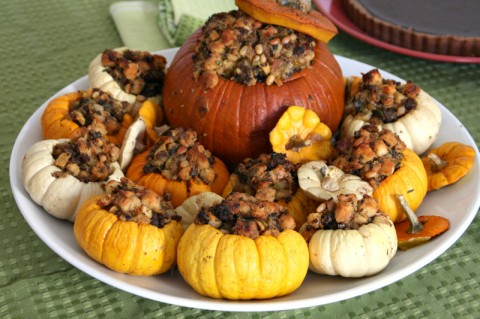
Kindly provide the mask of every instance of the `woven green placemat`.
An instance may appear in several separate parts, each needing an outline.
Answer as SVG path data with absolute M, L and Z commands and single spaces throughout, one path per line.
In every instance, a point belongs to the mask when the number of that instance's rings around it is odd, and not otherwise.
M 91 59 L 103 49 L 121 46 L 121 41 L 108 10 L 111 1 L 85 0 L 74 1 L 61 0 L 13 1 L 1 0 L 0 21 L 0 38 L 2 42 L 0 49 L 0 92 L 2 96 L 0 118 L 0 249 L 0 318 L 232 318 L 474 318 L 480 318 L 479 266 L 480 260 L 480 223 L 478 215 L 462 237 L 449 249 L 433 262 L 411 275 L 393 284 L 365 295 L 332 304 L 296 310 L 259 313 L 235 313 L 201 310 L 175 306 L 138 297 L 109 286 L 79 271 L 54 253 L 34 234 L 21 215 L 15 203 L 9 186 L 8 169 L 11 150 L 18 132 L 29 117 L 45 100 L 66 85 L 86 74 L 87 66 Z M 369 63 L 406 79 L 413 79 L 447 107 L 463 122 L 478 144 L 480 137 L 480 116 L 478 112 L 477 94 L 480 90 L 480 65 L 443 63 L 415 59 L 388 52 L 366 44 L 341 33 L 329 44 L 334 53 Z

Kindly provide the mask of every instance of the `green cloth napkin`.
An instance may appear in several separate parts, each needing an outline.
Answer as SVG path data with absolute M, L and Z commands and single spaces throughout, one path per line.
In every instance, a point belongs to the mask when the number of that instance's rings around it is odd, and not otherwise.
M 219 12 L 226 12 L 237 8 L 233 0 L 159 0 L 159 25 L 162 32 L 171 45 L 175 47 L 182 45 L 185 40 L 197 29 L 213 14 Z
M 121 1 L 113 3 L 110 7 L 110 13 L 119 33 L 124 45 L 132 49 L 151 51 L 161 50 L 166 48 L 179 46 L 214 13 L 233 10 L 237 8 L 233 0 L 160 0 L 156 1 Z
M 121 1 L 112 4 L 110 7 L 110 13 L 119 33 L 124 45 L 132 49 L 138 50 L 153 51 L 171 47 L 171 43 L 167 40 L 159 29 L 157 24 L 158 18 L 158 8 L 157 3 L 150 1 Z

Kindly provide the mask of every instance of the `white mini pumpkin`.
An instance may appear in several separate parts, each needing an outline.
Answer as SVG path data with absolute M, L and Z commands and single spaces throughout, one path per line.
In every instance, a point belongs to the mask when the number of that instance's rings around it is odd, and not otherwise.
M 340 169 L 331 165 L 327 165 L 325 161 L 311 161 L 300 166 L 297 173 L 299 185 L 300 187 L 308 197 L 318 201 L 325 201 L 331 198 L 336 200 L 338 195 L 343 194 L 355 194 L 358 199 L 360 199 L 365 195 L 371 195 L 373 192 L 373 188 L 365 181 L 358 176 L 350 174 L 346 174 Z
M 52 154 L 53 149 L 55 145 L 70 141 L 67 139 L 62 139 L 56 140 L 51 139 L 40 141 L 30 147 L 24 157 L 22 164 L 22 181 L 26 190 L 34 202 L 41 206 L 50 214 L 61 219 L 67 219 L 74 222 L 78 209 L 85 200 L 95 195 L 103 193 L 102 182 L 93 182 L 85 183 L 71 175 L 67 174 L 61 177 L 54 177 L 54 172 L 61 172 L 61 169 L 54 165 L 55 160 Z M 114 179 L 118 180 L 124 176 L 118 162 L 113 162 L 113 173 L 109 176 L 109 180 Z
M 317 230 L 313 235 L 308 244 L 309 248 L 310 262 L 309 269 L 315 273 L 331 275 L 339 275 L 345 277 L 360 277 L 369 276 L 377 273 L 384 269 L 397 252 L 397 238 L 394 225 L 388 216 L 382 214 L 378 214 L 371 223 L 363 225 L 357 229 L 341 229 Z

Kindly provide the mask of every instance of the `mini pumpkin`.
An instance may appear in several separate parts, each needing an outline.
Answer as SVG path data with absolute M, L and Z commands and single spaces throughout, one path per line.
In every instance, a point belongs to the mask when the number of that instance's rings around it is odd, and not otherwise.
M 287 159 L 285 154 L 279 153 L 273 153 L 269 154 L 261 154 L 258 158 L 252 159 L 246 159 L 236 167 L 230 176 L 230 180 L 223 193 L 224 198 L 232 192 L 242 192 L 253 196 L 258 199 L 277 203 L 288 209 L 289 215 L 294 218 L 296 225 L 295 230 L 306 221 L 306 216 L 315 209 L 317 205 L 315 201 L 311 199 L 300 189 L 297 174 L 298 167 Z
M 357 174 L 369 183 L 374 189 L 372 196 L 378 200 L 380 210 L 385 213 L 396 223 L 405 219 L 405 215 L 395 196 L 399 194 L 404 195 L 411 208 L 415 210 L 420 206 L 427 192 L 427 175 L 420 158 L 416 153 L 407 148 L 397 135 L 388 129 L 369 124 L 361 128 L 354 136 L 340 139 L 335 145 L 335 153 L 331 164 L 340 168 L 346 173 Z
M 107 183 L 105 193 L 89 198 L 79 210 L 74 226 L 74 235 L 81 248 L 92 258 L 98 262 L 115 271 L 134 275 L 149 276 L 163 273 L 172 268 L 176 261 L 176 252 L 179 241 L 183 233 L 183 228 L 180 222 L 180 217 L 176 215 L 171 204 L 152 191 L 139 186 L 124 178 L 120 181 L 114 181 Z
M 420 158 L 416 153 L 407 148 L 402 154 L 403 157 L 400 168 L 396 170 L 394 174 L 386 178 L 375 190 L 372 196 L 378 200 L 380 209 L 388 214 L 389 217 L 396 223 L 403 221 L 406 217 L 401 206 L 396 199 L 396 195 L 400 194 L 404 196 L 409 206 L 415 211 L 420 206 L 426 196 L 428 184 L 427 175 Z
M 428 179 L 428 191 L 439 189 L 456 182 L 468 173 L 474 164 L 475 150 L 473 147 L 457 142 L 446 142 L 436 148 L 429 150 L 428 154 L 421 158 L 427 173 Z
M 274 46 L 280 47 L 282 39 L 272 39 L 271 43 L 244 42 L 232 37 L 231 33 L 242 32 L 229 29 L 223 30 L 222 23 L 218 22 L 219 30 L 206 32 L 212 24 L 207 22 L 204 27 L 191 35 L 178 51 L 168 70 L 163 93 L 165 116 L 172 127 L 185 127 L 195 130 L 199 135 L 199 141 L 232 168 L 246 158 L 254 158 L 263 153 L 271 151 L 268 135 L 289 105 L 298 105 L 315 112 L 332 131 L 336 130 L 343 115 L 344 103 L 344 88 L 341 68 L 333 55 L 323 41 L 316 41 L 302 47 L 299 52 L 313 51 L 309 56 L 314 58 L 310 65 L 297 72 L 284 71 L 292 77 L 280 80 L 271 80 L 272 70 L 282 65 L 291 65 L 279 59 L 269 62 L 268 58 L 262 58 L 263 53 L 272 51 Z M 219 68 L 223 70 L 237 70 L 231 66 L 232 61 L 222 59 L 229 56 L 234 60 L 243 61 L 240 57 L 244 50 L 252 55 L 252 61 L 248 63 L 244 73 L 240 64 L 238 73 L 234 71 L 232 77 L 217 76 L 210 68 Z M 210 40 L 211 46 L 205 56 L 212 58 L 206 63 L 197 63 L 204 67 L 202 75 L 197 78 L 196 64 L 193 57 L 204 51 L 197 48 L 197 43 L 201 45 Z M 249 34 L 255 38 L 258 33 L 253 29 L 258 24 L 265 34 L 271 26 L 252 20 Z M 290 28 L 282 31 L 287 34 L 286 40 L 301 37 L 301 33 L 294 33 Z M 264 68 L 248 68 L 248 64 L 255 63 L 256 60 L 266 60 Z M 225 46 L 224 40 L 233 46 L 243 45 L 230 51 L 230 55 L 221 51 Z M 255 84 L 243 84 L 230 78 L 248 78 L 254 80 Z M 253 78 L 249 74 L 256 70 L 265 70 L 266 73 Z M 244 23 L 244 17 L 233 17 L 241 20 L 238 25 Z M 260 49 L 264 45 L 266 49 Z
M 332 198 L 336 200 L 338 195 L 343 194 L 355 194 L 359 200 L 365 195 L 372 195 L 373 189 L 369 184 L 358 176 L 351 174 L 346 174 L 340 169 L 334 166 L 328 164 L 324 161 L 312 161 L 302 165 L 298 170 L 298 179 L 300 187 L 306 195 L 318 201 L 326 201 Z
M 441 111 L 436 101 L 429 95 L 412 82 L 400 83 L 396 81 L 382 78 L 379 70 L 375 69 L 363 75 L 361 82 L 357 79 L 347 80 L 348 88 L 353 91 L 346 94 L 350 99 L 345 106 L 346 114 L 341 127 L 341 136 L 353 136 L 355 132 L 368 123 L 379 125 L 392 131 L 399 136 L 408 148 L 419 154 L 424 153 L 435 141 L 439 133 L 441 122 Z
M 198 143 L 196 132 L 180 128 L 170 130 L 164 135 L 160 136 L 155 145 L 146 151 L 134 157 L 127 171 L 126 176 L 135 182 L 152 190 L 161 195 L 168 193 L 174 207 L 181 205 L 188 197 L 207 191 L 222 194 L 230 175 L 224 163 Z
M 116 180 L 123 177 L 123 173 L 116 161 L 119 151 L 117 147 L 109 143 L 95 132 L 91 132 L 72 140 L 65 139 L 53 140 L 42 140 L 30 147 L 24 157 L 22 164 L 22 182 L 33 201 L 44 208 L 46 212 L 58 218 L 74 221 L 79 208 L 85 200 L 94 195 L 104 193 L 101 184 L 109 180 Z
M 280 118 L 273 130 L 271 131 L 269 136 L 273 151 L 279 153 L 285 153 L 288 159 L 294 163 L 302 163 L 315 160 L 326 160 L 332 155 L 333 149 L 331 143 L 332 133 L 329 127 L 322 123 L 316 113 L 298 106 L 290 106 Z
M 384 269 L 395 255 L 397 250 L 397 240 L 395 228 L 390 218 L 380 211 L 375 200 L 368 196 L 358 200 L 354 194 L 338 195 L 336 201 L 332 198 L 318 207 L 316 212 L 309 215 L 307 223 L 302 226 L 300 232 L 308 242 L 310 261 L 309 270 L 320 274 L 337 275 L 345 277 L 361 277 L 373 275 Z
M 41 117 L 42 133 L 44 139 L 50 139 L 71 138 L 77 133 L 79 129 L 91 126 L 99 127 L 100 126 L 104 127 L 108 140 L 117 145 L 121 146 L 125 134 L 128 128 L 133 122 L 133 118 L 126 112 L 127 104 L 113 99 L 109 94 L 97 89 L 90 89 L 71 93 L 53 99 L 47 106 Z
M 179 243 L 177 260 L 179 272 L 188 284 L 201 295 L 217 298 L 237 300 L 266 299 L 290 294 L 300 286 L 306 275 L 308 268 L 308 250 L 305 240 L 295 231 L 291 229 L 294 224 L 283 207 L 275 203 L 260 201 L 246 194 L 233 193 L 220 203 L 208 208 L 204 207 L 198 214 L 194 223 L 189 226 Z

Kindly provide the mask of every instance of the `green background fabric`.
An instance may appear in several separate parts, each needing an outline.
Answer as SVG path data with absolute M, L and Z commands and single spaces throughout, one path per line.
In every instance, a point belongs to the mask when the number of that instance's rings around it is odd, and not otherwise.
M 110 1 L 101 0 L 19 0 L 13 1 L 1 0 L 0 21 L 0 89 L 1 97 L 0 128 L 0 318 L 169 318 L 433 318 L 480 318 L 480 221 L 478 216 L 460 239 L 435 261 L 404 279 L 371 293 L 337 303 L 287 311 L 251 313 L 233 313 L 192 309 L 144 299 L 119 290 L 90 277 L 66 262 L 47 247 L 28 226 L 15 204 L 9 184 L 8 170 L 10 154 L 16 137 L 24 123 L 43 102 L 63 87 L 86 74 L 88 64 L 102 49 L 120 47 L 122 42 L 109 12 Z M 444 63 L 422 60 L 396 54 L 366 44 L 341 32 L 329 45 L 334 53 L 373 65 L 404 78 L 413 80 L 441 102 L 463 122 L 478 144 L 480 137 L 480 120 L 478 94 L 480 90 L 480 65 Z

